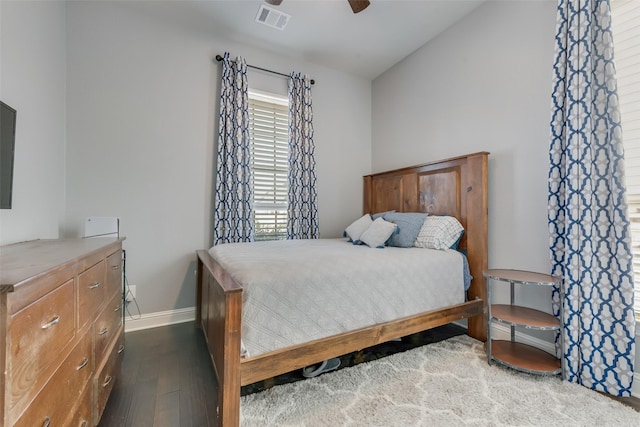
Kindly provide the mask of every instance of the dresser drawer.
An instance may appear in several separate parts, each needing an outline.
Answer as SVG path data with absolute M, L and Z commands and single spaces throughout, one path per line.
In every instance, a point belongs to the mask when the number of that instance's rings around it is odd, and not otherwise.
M 93 427 L 92 420 L 93 394 L 93 389 L 92 384 L 89 384 L 85 390 L 78 407 L 73 412 L 69 420 L 63 424 L 64 426 L 73 427 Z
M 122 286 L 122 251 L 118 251 L 108 257 L 106 262 L 107 264 L 106 268 L 107 270 L 107 285 L 106 294 L 107 298 L 108 298 L 117 293 L 122 294 L 123 291 Z
M 107 401 L 115 382 L 119 378 L 122 359 L 124 356 L 124 330 L 121 326 L 117 332 L 117 337 L 113 346 L 109 348 L 109 356 L 105 359 L 104 363 L 96 374 L 94 379 L 95 389 L 95 399 L 94 424 L 97 424 L 104 410 Z
M 63 351 L 75 336 L 75 310 L 74 285 L 73 280 L 69 280 L 54 290 L 20 311 L 10 318 L 8 341 L 11 349 L 7 366 L 8 375 L 11 386 L 9 396 L 9 407 L 12 413 L 20 413 L 41 387 L 60 362 Z
M 103 260 L 85 271 L 78 276 L 78 295 L 79 317 L 79 328 L 81 329 L 85 326 L 87 322 L 91 321 L 96 318 L 105 299 L 105 281 L 106 277 L 105 270 L 105 261 Z
M 111 343 L 122 324 L 122 300 L 120 294 L 116 294 L 109 302 L 101 313 L 94 325 L 93 330 L 95 342 L 95 353 L 97 361 L 101 359 L 109 343 Z
M 90 335 L 86 334 L 77 345 L 15 424 L 16 427 L 25 426 L 45 426 L 48 420 L 50 426 L 62 426 L 72 412 L 91 378 L 93 369 L 92 344 Z

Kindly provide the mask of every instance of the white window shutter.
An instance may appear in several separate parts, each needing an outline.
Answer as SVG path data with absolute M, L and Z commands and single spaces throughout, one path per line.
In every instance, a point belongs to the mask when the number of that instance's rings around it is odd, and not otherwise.
M 256 93 L 249 92 L 250 133 L 253 153 L 254 220 L 256 240 L 286 239 L 288 190 L 288 100 L 281 98 L 273 98 L 262 96 Z
M 625 167 L 628 203 L 633 245 L 634 265 L 635 303 L 636 318 L 640 319 L 640 1 L 622 0 L 615 0 L 611 2 L 612 8 L 612 28 L 614 44 L 614 58 L 615 62 L 622 124 L 622 132 L 625 155 Z

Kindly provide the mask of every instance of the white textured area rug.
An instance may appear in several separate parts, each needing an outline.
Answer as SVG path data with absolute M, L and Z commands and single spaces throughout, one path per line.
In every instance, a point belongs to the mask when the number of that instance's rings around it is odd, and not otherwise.
M 563 381 L 556 377 L 544 377 L 525 374 L 495 365 L 488 366 L 482 343 L 467 336 L 458 336 L 447 340 L 319 376 L 311 379 L 274 387 L 266 391 L 242 397 L 241 404 L 241 426 L 464 426 L 640 426 L 640 413 L 612 399 L 578 385 Z

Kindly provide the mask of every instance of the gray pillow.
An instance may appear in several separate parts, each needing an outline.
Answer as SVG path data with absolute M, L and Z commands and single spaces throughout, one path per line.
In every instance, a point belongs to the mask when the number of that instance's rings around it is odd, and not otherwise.
M 384 214 L 383 218 L 387 221 L 397 224 L 397 230 L 391 237 L 387 243 L 388 246 L 403 247 L 413 247 L 415 242 L 428 214 L 424 213 L 405 213 L 392 212 Z
M 385 214 L 393 213 L 397 212 L 395 210 L 392 210 L 388 211 L 371 214 L 372 220 L 376 220 L 377 218 L 384 217 Z

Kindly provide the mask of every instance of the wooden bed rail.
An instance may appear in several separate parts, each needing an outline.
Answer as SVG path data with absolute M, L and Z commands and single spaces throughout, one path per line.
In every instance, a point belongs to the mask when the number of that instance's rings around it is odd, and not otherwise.
M 453 306 L 444 310 L 436 310 L 419 315 L 383 323 L 337 335 L 274 351 L 269 353 L 241 360 L 241 386 L 250 384 L 314 364 L 328 359 L 364 349 L 394 339 L 481 314 L 483 301 L 476 300 Z

